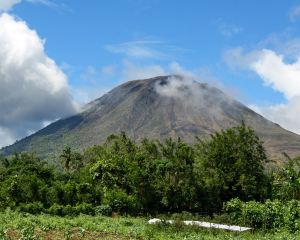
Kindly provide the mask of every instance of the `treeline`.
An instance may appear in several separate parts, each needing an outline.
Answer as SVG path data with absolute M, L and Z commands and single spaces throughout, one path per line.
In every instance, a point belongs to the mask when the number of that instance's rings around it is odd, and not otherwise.
M 185 211 L 212 215 L 221 212 L 225 202 L 235 198 L 245 201 L 255 201 L 263 203 L 268 199 L 288 200 L 300 198 L 300 188 L 299 159 L 289 159 L 288 163 L 279 169 L 268 171 L 264 168 L 267 158 L 262 143 L 251 128 L 243 124 L 217 133 L 206 140 L 198 139 L 196 143 L 192 146 L 179 139 L 175 141 L 170 138 L 162 142 L 148 139 L 136 143 L 124 134 L 110 136 L 104 144 L 95 146 L 88 149 L 83 153 L 78 153 L 66 148 L 60 156 L 63 172 L 48 165 L 32 154 L 16 154 L 10 158 L 1 157 L 0 178 L 0 209 L 4 210 L 8 208 L 33 213 L 43 212 L 60 215 L 72 215 L 81 213 L 110 215 L 114 212 L 133 215 L 142 214 L 171 213 Z

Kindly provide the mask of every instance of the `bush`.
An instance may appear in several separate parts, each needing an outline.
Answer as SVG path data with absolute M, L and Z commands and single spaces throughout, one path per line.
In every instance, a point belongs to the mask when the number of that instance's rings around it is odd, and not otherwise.
M 54 215 L 63 216 L 64 216 L 64 206 L 56 204 L 53 204 L 47 211 L 47 213 Z
M 240 199 L 236 198 L 235 198 L 224 204 L 224 208 L 225 212 L 229 215 L 231 221 L 236 224 L 240 223 L 242 215 L 242 211 L 243 203 Z
M 75 207 L 74 207 L 70 205 L 65 205 L 67 206 L 63 206 L 62 211 L 62 212 L 64 216 L 76 216 L 77 214 Z
M 238 199 L 233 199 L 225 204 L 224 207 L 225 212 L 229 215 L 231 220 L 236 224 L 248 225 L 255 228 L 273 229 L 286 228 L 293 232 L 300 230 L 300 201 L 293 200 L 286 202 L 282 202 L 278 200 L 272 201 L 268 200 L 264 203 L 261 203 L 253 201 L 247 202 L 243 202 Z
M 291 200 L 286 203 L 283 208 L 283 221 L 290 231 L 294 232 L 300 229 L 300 201 L 295 200 Z
M 120 190 L 112 190 L 108 192 L 107 193 L 103 202 L 104 202 L 104 204 L 111 206 L 112 210 L 112 211 L 120 213 L 137 213 L 138 211 L 137 207 L 136 206 L 137 200 L 134 195 L 129 195 L 124 192 Z
M 82 214 L 93 215 L 95 214 L 94 208 L 93 208 L 92 204 L 84 203 L 83 203 L 76 205 L 76 206 L 74 210 L 79 214 L 82 213 Z
M 99 205 L 101 206 L 96 206 L 94 209 L 95 215 L 99 215 L 110 216 L 112 215 L 112 209 L 110 205 Z
M 16 209 L 19 211 L 28 213 L 32 214 L 36 214 L 40 213 L 44 210 L 43 205 L 42 203 L 38 202 L 35 202 L 31 203 L 24 203 L 20 204 L 20 206 Z

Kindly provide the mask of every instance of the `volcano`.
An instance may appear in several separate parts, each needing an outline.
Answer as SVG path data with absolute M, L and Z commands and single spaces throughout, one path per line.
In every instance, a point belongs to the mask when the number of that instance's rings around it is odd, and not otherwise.
M 282 158 L 281 153 L 285 152 L 292 157 L 300 154 L 300 136 L 284 129 L 277 124 L 268 120 L 226 94 L 217 88 L 185 77 L 173 76 L 161 76 L 149 79 L 129 81 L 113 89 L 101 97 L 84 106 L 81 112 L 73 116 L 59 120 L 42 129 L 34 134 L 23 139 L 10 146 L 3 148 L 0 153 L 7 155 L 17 152 L 33 152 L 42 158 L 54 158 L 59 155 L 64 147 L 69 146 L 77 150 L 82 150 L 94 145 L 103 143 L 109 135 L 124 132 L 138 142 L 145 137 L 162 140 L 168 137 L 175 138 L 179 137 L 191 144 L 195 142 L 196 136 L 202 139 L 206 138 L 217 131 L 238 125 L 243 121 L 254 129 L 258 136 L 262 139 L 269 158 L 277 161 Z

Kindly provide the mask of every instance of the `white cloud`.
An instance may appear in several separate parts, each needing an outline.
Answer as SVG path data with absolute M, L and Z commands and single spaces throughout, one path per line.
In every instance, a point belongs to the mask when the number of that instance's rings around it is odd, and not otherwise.
M 13 7 L 13 6 L 21 2 L 23 0 L 1 0 L 0 3 L 0 12 L 5 11 L 3 12 L 8 11 Z
M 78 109 L 70 94 L 67 78 L 54 61 L 47 56 L 44 50 L 44 42 L 34 30 L 29 29 L 26 23 L 5 13 L 0 16 L 0 86 L 0 121 L 1 139 L 0 146 L 6 145 L 16 139 L 23 137 L 29 133 L 43 127 L 42 123 L 46 121 L 50 121 L 73 113 Z
M 294 97 L 300 96 L 300 58 L 293 63 L 284 63 L 284 56 L 278 54 L 271 50 L 263 49 L 257 56 L 257 60 L 251 63 L 249 67 L 261 77 L 264 81 L 266 85 L 271 86 L 275 90 L 283 93 L 288 100 Z
M 296 5 L 298 6 L 293 7 L 289 13 L 289 17 L 292 22 L 296 20 L 298 17 L 299 19 L 300 13 L 300 5 Z
M 300 113 L 300 53 L 298 53 L 298 58 L 293 62 L 284 62 L 284 55 L 278 53 L 272 50 L 266 49 L 256 50 L 245 54 L 241 48 L 228 50 L 225 54 L 225 60 L 230 67 L 241 68 L 250 70 L 256 73 L 262 79 L 264 84 L 271 87 L 276 91 L 281 93 L 285 96 L 287 103 L 262 107 L 263 106 L 252 106 L 253 109 L 258 111 L 264 116 L 290 130 L 300 134 L 300 124 L 298 120 Z
M 298 97 L 292 98 L 287 102 L 287 103 L 268 106 L 260 106 L 254 105 L 248 106 L 251 108 L 255 111 L 266 117 L 270 120 L 279 124 L 287 129 L 296 133 L 300 134 L 300 126 L 299 122 L 300 110 L 300 96 L 296 96 Z
M 0 127 L 0 147 L 2 146 L 6 146 L 14 142 L 15 139 L 11 136 L 11 132 L 7 129 L 3 128 Z
M 190 78 L 185 76 L 182 78 L 174 76 L 172 76 L 167 79 L 166 83 L 162 85 L 158 82 L 156 83 L 155 88 L 156 92 L 161 95 L 163 96 L 170 97 L 176 97 L 188 100 L 187 96 L 185 96 L 186 92 L 188 92 L 189 96 L 190 97 L 194 100 L 194 95 L 198 95 L 197 94 L 193 94 L 199 90 L 195 87 L 197 86 L 195 83 L 193 78 Z M 188 89 L 188 91 L 182 91 L 183 87 Z M 195 103 L 204 102 L 202 101 L 192 101 Z
M 300 49 L 300 38 L 291 37 L 289 32 L 288 31 L 280 34 L 272 34 L 258 44 L 257 48 L 260 49 L 266 48 L 267 49 L 275 49 L 277 53 L 283 54 L 285 58 L 289 60 L 294 60 L 298 58 L 299 57 Z
M 257 60 L 257 57 L 259 53 L 259 51 L 254 51 L 247 53 L 245 53 L 243 48 L 241 47 L 237 47 L 235 48 L 229 49 L 225 52 L 223 57 L 225 62 L 230 68 L 235 70 L 244 69 L 248 69 L 250 64 Z
M 189 78 L 196 78 L 196 74 L 193 71 L 189 70 L 188 70 L 183 67 L 178 63 L 177 62 L 173 62 L 169 64 L 169 73 L 172 74 L 178 75 L 182 75 Z

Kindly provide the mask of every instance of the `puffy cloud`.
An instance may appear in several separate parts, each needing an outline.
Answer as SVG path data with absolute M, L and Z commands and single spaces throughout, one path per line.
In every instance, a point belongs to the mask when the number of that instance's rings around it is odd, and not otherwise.
M 0 146 L 10 144 L 14 140 L 27 135 L 43 126 L 43 122 L 54 120 L 58 118 L 72 114 L 79 109 L 70 94 L 67 78 L 53 60 L 47 56 L 44 50 L 44 42 L 35 31 L 30 29 L 25 22 L 19 20 L 5 13 L 0 16 L 0 86 L 0 135 L 1 139 Z
M 194 80 L 195 79 L 186 76 L 182 77 L 172 76 L 171 75 L 163 85 L 158 82 L 157 83 L 155 87 L 156 92 L 161 95 L 163 96 L 170 97 L 176 97 L 181 98 L 187 100 L 196 96 L 200 95 Z M 198 104 L 204 101 L 193 101 L 193 102 Z M 188 92 L 189 95 L 187 99 L 186 92 Z M 183 91 L 183 89 L 188 89 L 188 91 Z
M 0 12 L 4 11 L 8 11 L 9 10 L 15 5 L 21 2 L 23 0 L 1 0 L 0 3 Z
M 280 92 L 285 96 L 287 102 L 282 104 L 267 106 L 250 106 L 255 110 L 259 112 L 266 117 L 271 120 L 278 123 L 284 127 L 290 130 L 300 134 L 300 125 L 298 119 L 300 115 L 300 57 L 296 58 L 296 60 L 292 62 L 284 62 L 285 56 L 272 50 L 266 49 L 256 50 L 245 54 L 241 48 L 235 48 L 237 49 L 232 49 L 226 52 L 225 56 L 225 60 L 229 66 L 236 68 L 241 68 L 250 70 L 256 73 L 262 79 L 264 84 L 273 88 L 275 91 Z M 297 56 L 300 56 L 299 52 Z
M 250 64 L 250 69 L 257 73 L 260 77 L 264 80 L 265 84 L 271 86 L 275 90 L 283 93 L 286 97 L 286 98 L 290 99 L 294 97 L 300 96 L 300 58 L 293 63 L 285 63 L 283 56 L 278 54 L 271 50 L 263 49 L 257 55 L 257 59 Z

